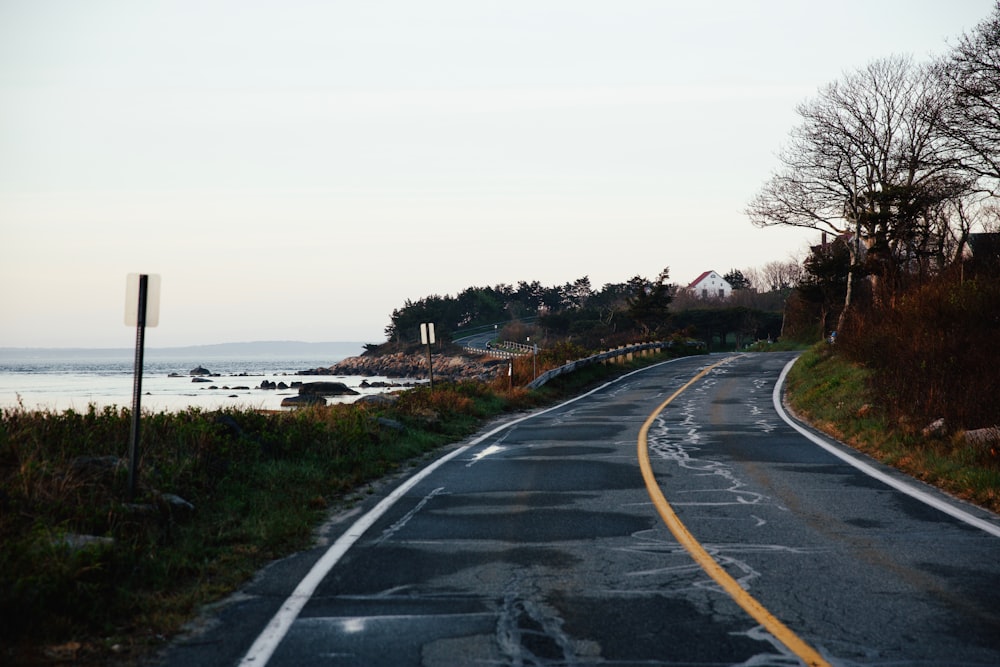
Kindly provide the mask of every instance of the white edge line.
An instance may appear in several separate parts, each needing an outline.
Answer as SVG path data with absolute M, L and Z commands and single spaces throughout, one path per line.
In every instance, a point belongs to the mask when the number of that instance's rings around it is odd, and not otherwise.
M 360 518 L 331 545 L 280 607 L 239 663 L 240 667 L 262 667 L 266 665 L 295 620 L 318 586 L 336 564 L 361 536 L 406 493 L 440 466 L 503 430 L 529 419 L 563 407 L 603 389 L 632 375 L 662 365 L 691 357 L 679 357 L 630 372 L 560 404 L 524 416 L 501 425 L 434 461 L 407 480 Z
M 781 399 L 781 390 L 787 375 L 796 360 L 792 359 L 783 369 L 773 390 L 773 402 L 776 410 L 783 420 L 802 435 L 825 450 L 866 474 L 911 497 L 972 526 L 980 529 L 996 537 L 1000 537 L 1000 526 L 979 518 L 959 508 L 939 497 L 930 494 L 904 481 L 889 475 L 839 449 L 795 422 L 785 411 Z

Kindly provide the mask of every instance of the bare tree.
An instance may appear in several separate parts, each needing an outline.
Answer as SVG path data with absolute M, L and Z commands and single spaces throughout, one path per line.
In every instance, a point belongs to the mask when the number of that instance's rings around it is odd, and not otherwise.
M 948 111 L 945 118 L 948 136 L 952 139 L 965 168 L 991 180 L 993 190 L 1000 179 L 1000 2 L 998 2 L 992 14 L 969 33 L 963 35 L 950 54 L 935 66 L 935 72 L 948 87 L 953 105 Z
M 851 237 L 851 268 L 840 325 L 851 304 L 851 288 L 864 245 L 869 262 L 877 273 L 891 271 L 911 235 L 915 222 L 933 206 L 967 192 L 968 183 L 945 158 L 940 122 L 947 103 L 940 80 L 928 67 L 916 67 L 908 56 L 881 59 L 823 88 L 817 99 L 798 108 L 803 123 L 793 130 L 790 143 L 779 156 L 783 168 L 768 181 L 746 209 L 752 223 L 758 226 L 787 225 L 826 231 Z
M 796 286 L 802 278 L 803 270 L 801 263 L 793 259 L 788 261 L 773 261 L 766 264 L 757 271 L 758 288 L 762 291 L 777 291 Z

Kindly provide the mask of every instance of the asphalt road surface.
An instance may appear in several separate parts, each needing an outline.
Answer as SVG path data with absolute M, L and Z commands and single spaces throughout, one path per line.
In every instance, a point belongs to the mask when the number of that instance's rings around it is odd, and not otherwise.
M 483 350 L 487 349 L 487 344 L 494 340 L 497 336 L 497 330 L 492 330 L 484 333 L 474 334 L 470 336 L 466 336 L 455 340 L 455 344 L 459 345 Z
M 422 470 L 400 478 L 328 527 L 328 544 L 277 563 L 163 656 L 162 665 L 381 666 L 756 665 L 1000 665 L 1000 517 L 960 503 L 869 461 L 851 466 L 841 446 L 796 430 L 781 417 L 772 394 L 790 354 L 778 353 L 687 358 L 636 372 L 572 402 L 495 425 Z

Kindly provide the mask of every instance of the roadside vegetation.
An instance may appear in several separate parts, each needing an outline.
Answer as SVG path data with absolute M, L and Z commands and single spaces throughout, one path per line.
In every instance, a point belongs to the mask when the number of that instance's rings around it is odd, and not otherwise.
M 933 427 L 934 421 L 922 427 L 913 419 L 890 416 L 898 411 L 880 399 L 883 395 L 877 391 L 876 373 L 848 359 L 827 343 L 821 343 L 802 354 L 788 375 L 787 394 L 789 402 L 796 414 L 824 432 L 882 462 L 967 501 L 1000 513 L 1000 454 L 997 441 L 969 440 L 968 431 Z
M 263 412 L 252 409 L 143 414 L 138 493 L 129 502 L 127 449 L 132 418 L 127 409 L 112 408 L 57 412 L 4 409 L 0 421 L 0 608 L 0 664 L 133 664 L 172 636 L 206 604 L 221 599 L 244 584 L 266 563 L 313 545 L 316 530 L 331 511 L 360 502 L 376 482 L 416 464 L 445 445 L 459 441 L 498 416 L 555 401 L 617 374 L 670 357 L 661 354 L 614 365 L 595 364 L 530 392 L 522 387 L 532 376 L 566 361 L 557 348 L 535 358 L 520 358 L 515 364 L 515 385 L 505 373 L 493 382 L 444 382 L 402 391 L 392 401 L 304 408 L 289 412 Z M 561 353 L 574 355 L 580 350 L 567 344 Z

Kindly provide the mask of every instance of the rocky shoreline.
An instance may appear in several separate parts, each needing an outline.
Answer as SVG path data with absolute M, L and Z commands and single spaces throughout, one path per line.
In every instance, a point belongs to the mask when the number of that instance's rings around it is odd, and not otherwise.
M 401 379 L 427 379 L 428 373 L 427 354 L 397 352 L 385 355 L 373 356 L 364 355 L 346 358 L 329 367 L 300 371 L 298 375 L 350 375 L 371 377 L 376 376 Z M 507 360 L 465 353 L 444 355 L 432 354 L 434 379 L 455 381 L 466 380 L 490 381 L 503 369 L 504 373 L 507 367 Z

